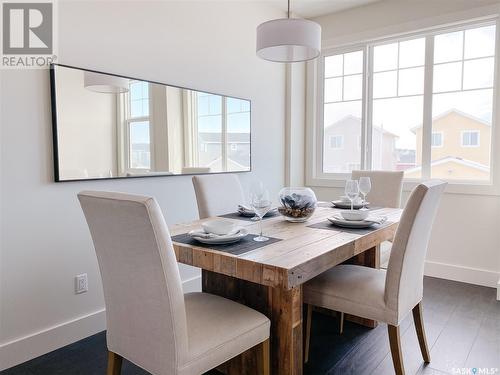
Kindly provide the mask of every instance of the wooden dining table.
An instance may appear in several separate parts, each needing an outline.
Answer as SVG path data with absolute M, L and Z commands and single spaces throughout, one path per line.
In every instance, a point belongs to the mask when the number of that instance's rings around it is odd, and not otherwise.
M 379 268 L 380 244 L 384 241 L 393 239 L 401 214 L 401 209 L 386 208 L 372 209 L 372 215 L 387 216 L 387 222 L 370 229 L 347 229 L 326 225 L 326 219 L 340 211 L 329 204 L 321 203 L 309 220 L 303 223 L 290 223 L 279 215 L 263 220 L 264 235 L 274 239 L 260 248 L 237 254 L 224 251 L 220 246 L 204 246 L 194 243 L 175 242 L 175 237 L 200 228 L 202 223 L 212 218 L 174 225 L 169 228 L 174 239 L 173 245 L 178 262 L 197 267 L 202 268 L 202 291 L 222 296 L 238 302 L 257 310 L 266 315 L 271 321 L 271 373 L 275 375 L 300 375 L 303 371 L 303 326 L 302 285 L 311 279 L 337 265 L 346 262 Z M 227 374 L 254 374 L 261 358 L 260 347 L 256 347 L 222 365 L 218 369 Z M 245 228 L 252 234 L 259 234 L 259 224 L 253 221 L 240 219 L 235 215 L 231 220 Z M 377 323 L 362 318 L 351 317 L 358 323 L 374 327 Z

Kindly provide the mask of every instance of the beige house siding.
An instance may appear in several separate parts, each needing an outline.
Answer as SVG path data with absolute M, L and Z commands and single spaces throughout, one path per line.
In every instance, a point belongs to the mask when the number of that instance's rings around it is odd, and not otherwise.
M 451 112 L 441 117 L 436 118 L 433 122 L 433 132 L 441 132 L 443 135 L 443 143 L 442 147 L 432 147 L 432 160 L 438 160 L 450 156 L 472 161 L 489 167 L 490 161 L 491 126 L 455 111 Z M 469 130 L 476 130 L 480 132 L 480 143 L 479 147 L 462 147 L 462 132 Z M 422 127 L 415 129 L 417 140 L 416 160 L 421 160 L 422 152 Z

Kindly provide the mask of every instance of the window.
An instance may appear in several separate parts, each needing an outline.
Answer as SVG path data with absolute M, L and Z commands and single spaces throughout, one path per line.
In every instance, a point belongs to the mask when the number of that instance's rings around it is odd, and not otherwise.
M 197 110 L 195 118 L 198 141 L 196 167 L 210 167 L 212 171 L 217 172 L 250 169 L 250 135 L 248 125 L 250 121 L 250 101 L 199 92 L 193 96 Z
M 323 179 L 342 179 L 355 167 L 366 169 L 403 170 L 407 179 L 439 178 L 463 183 L 472 182 L 478 183 L 491 181 L 490 164 L 492 140 L 496 38 L 496 21 L 486 21 L 438 31 L 359 45 L 325 52 L 319 64 L 319 113 L 317 146 L 319 150 L 313 175 Z
M 431 147 L 435 148 L 436 147 L 442 147 L 443 145 L 443 133 L 441 132 L 433 132 L 432 135 L 431 143 Z
M 461 135 L 462 139 L 461 143 L 462 147 L 478 147 L 480 146 L 480 142 L 479 138 L 480 134 L 478 131 L 462 131 Z
M 341 149 L 343 145 L 343 136 L 341 135 L 330 136 L 330 147 L 334 149 Z
M 371 101 L 372 114 L 371 135 L 371 164 L 373 169 L 382 170 L 407 170 L 417 168 L 421 166 L 422 159 L 419 153 L 414 153 L 414 159 L 404 164 L 400 163 L 400 154 L 409 150 L 417 150 L 417 132 L 411 131 L 415 126 L 415 119 L 422 119 L 423 109 L 425 50 L 425 38 L 414 39 L 379 45 L 373 47 L 373 93 Z M 416 177 L 421 177 L 418 171 Z
M 149 83 L 141 81 L 131 81 L 129 84 L 128 102 L 125 122 L 127 129 L 126 129 L 128 149 L 127 169 L 151 169 L 151 138 L 149 112 L 150 95 L 149 90 Z
M 357 147 L 357 139 L 361 136 L 362 128 L 362 104 L 364 52 L 360 50 L 355 50 L 351 52 L 324 57 L 324 71 L 325 75 L 324 86 L 324 120 L 323 129 L 325 136 L 323 159 L 323 173 L 337 173 L 350 172 L 350 165 L 357 165 L 361 163 L 361 155 Z

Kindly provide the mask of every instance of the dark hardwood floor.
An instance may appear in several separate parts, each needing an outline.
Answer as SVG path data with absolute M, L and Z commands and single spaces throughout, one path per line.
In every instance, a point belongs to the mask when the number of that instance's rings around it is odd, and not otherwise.
M 472 373 L 472 368 L 479 369 L 475 373 L 500 374 L 499 370 L 495 372 L 479 372 L 480 369 L 500 369 L 500 301 L 495 301 L 496 289 L 426 277 L 424 281 L 424 318 L 428 342 L 431 352 L 431 362 L 427 367 L 423 365 L 414 326 L 410 315 L 401 325 L 403 354 L 406 373 L 413 375 L 434 375 Z M 380 324 L 376 329 L 369 329 L 346 322 L 344 334 L 338 336 L 335 319 L 315 312 L 313 316 L 310 362 L 304 366 L 304 374 L 324 375 L 345 374 L 360 375 L 394 375 L 390 353 L 386 325 Z M 105 333 L 100 333 L 0 373 L 2 375 L 105 375 L 106 357 Z M 122 375 L 144 375 L 149 374 L 125 360 Z

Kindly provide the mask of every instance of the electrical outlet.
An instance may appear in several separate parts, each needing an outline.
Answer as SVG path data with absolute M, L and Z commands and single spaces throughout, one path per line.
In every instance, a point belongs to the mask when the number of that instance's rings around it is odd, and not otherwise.
M 83 274 L 77 275 L 75 278 L 75 293 L 78 294 L 84 293 L 88 291 L 88 281 L 87 274 L 85 273 Z

